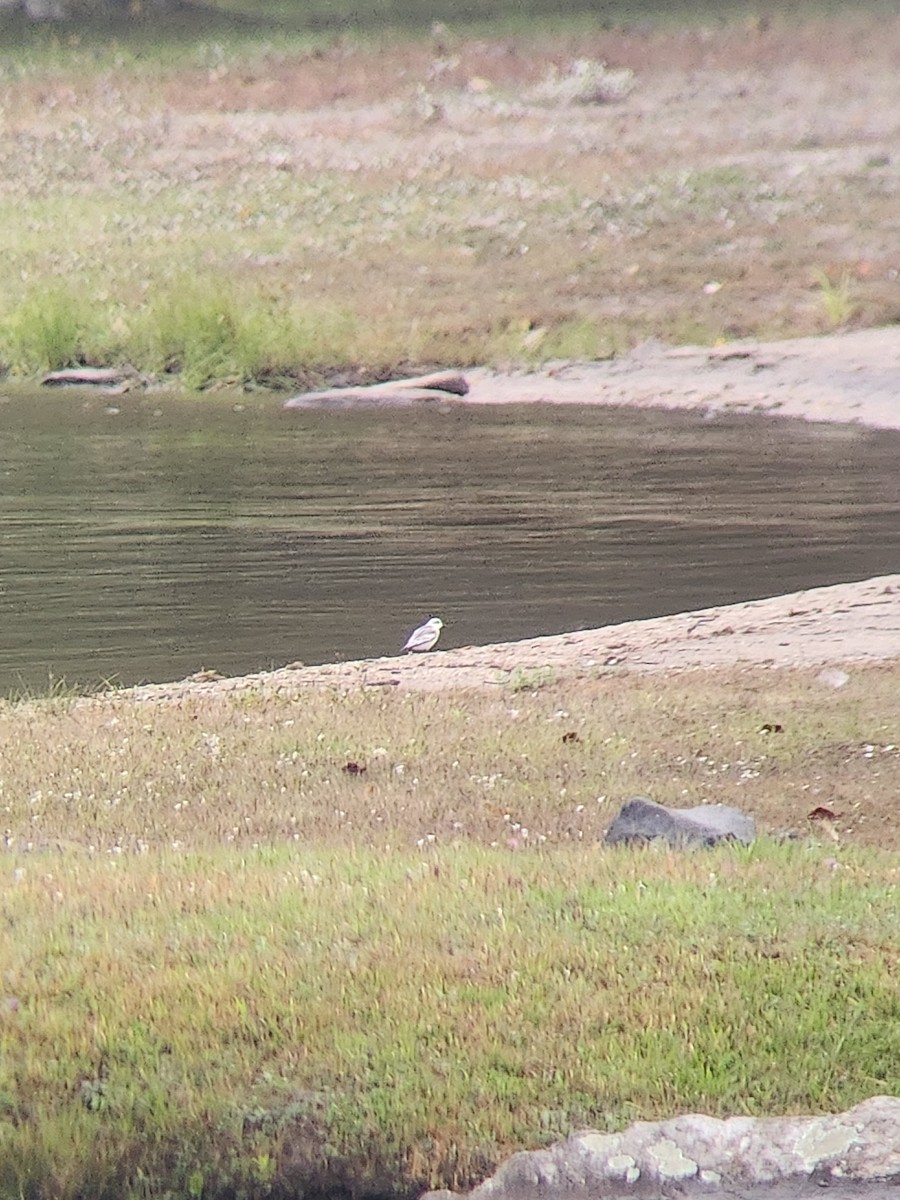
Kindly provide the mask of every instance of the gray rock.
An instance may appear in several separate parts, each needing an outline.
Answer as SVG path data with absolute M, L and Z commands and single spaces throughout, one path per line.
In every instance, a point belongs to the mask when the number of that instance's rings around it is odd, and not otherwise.
M 635 797 L 626 802 L 607 830 L 603 843 L 608 845 L 642 843 L 657 839 L 663 839 L 676 848 L 696 846 L 711 846 L 725 840 L 733 840 L 750 845 L 755 839 L 756 833 L 754 820 L 736 808 L 723 805 L 707 805 L 686 809 L 669 808 L 642 797 Z
M 662 1122 L 638 1122 L 617 1135 L 585 1130 L 545 1150 L 515 1154 L 490 1178 L 467 1194 L 470 1200 L 659 1200 L 669 1197 L 720 1196 L 735 1200 L 742 1198 L 828 1196 L 830 1200 L 850 1196 L 881 1200 L 900 1194 L 900 1098 L 882 1096 L 870 1099 L 837 1116 L 766 1118 L 735 1117 L 723 1120 L 693 1113 Z M 452 1192 L 428 1192 L 422 1200 L 457 1200 Z

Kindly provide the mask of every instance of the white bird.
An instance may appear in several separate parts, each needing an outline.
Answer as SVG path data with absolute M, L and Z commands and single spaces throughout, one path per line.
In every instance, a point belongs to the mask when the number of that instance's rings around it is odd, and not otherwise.
M 442 620 L 437 617 L 432 617 L 413 631 L 403 647 L 402 652 L 424 652 L 432 650 L 439 639 L 443 624 Z

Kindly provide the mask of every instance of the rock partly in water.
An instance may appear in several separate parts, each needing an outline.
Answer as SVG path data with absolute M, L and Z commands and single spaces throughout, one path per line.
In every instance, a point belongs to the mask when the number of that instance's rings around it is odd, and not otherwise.
M 121 367 L 103 368 L 85 366 L 62 369 L 49 372 L 41 378 L 41 386 L 58 387 L 91 386 L 101 388 L 106 391 L 112 389 L 120 391 L 143 382 L 135 368 L 127 364 Z
M 357 387 L 335 388 L 317 392 L 310 392 L 289 398 L 283 405 L 285 409 L 384 407 L 423 406 L 430 402 L 445 404 L 452 398 L 462 398 L 469 392 L 469 386 L 464 376 L 454 372 L 438 372 L 422 376 Z
M 660 838 L 676 848 L 714 845 L 727 839 L 750 845 L 755 839 L 756 833 L 754 820 L 736 808 L 723 805 L 707 805 L 686 809 L 670 808 L 656 803 L 644 797 L 635 797 L 626 802 L 608 829 L 604 839 L 606 845 L 645 843 Z
M 545 1150 L 515 1154 L 489 1179 L 466 1195 L 472 1200 L 646 1200 L 672 1197 L 727 1196 L 731 1200 L 747 1197 L 802 1197 L 821 1195 L 888 1200 L 900 1183 L 900 1098 L 882 1096 L 870 1099 L 837 1116 L 765 1118 L 734 1117 L 723 1120 L 693 1113 L 661 1122 L 638 1122 L 619 1134 L 583 1131 Z M 454 1192 L 428 1192 L 421 1200 L 456 1200 Z

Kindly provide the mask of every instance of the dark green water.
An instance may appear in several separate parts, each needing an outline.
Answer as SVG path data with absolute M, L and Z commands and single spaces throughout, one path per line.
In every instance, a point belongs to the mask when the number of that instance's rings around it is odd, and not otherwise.
M 900 560 L 900 436 L 774 421 L 572 408 L 453 408 L 446 412 L 283 412 L 275 399 L 124 397 L 112 402 L 71 392 L 22 395 L 0 401 L 0 693 L 46 689 L 51 676 L 77 685 L 174 679 L 207 667 L 234 674 L 301 660 L 309 663 L 395 653 L 410 628 L 432 612 L 444 617 L 446 647 L 589 627 L 895 571 Z

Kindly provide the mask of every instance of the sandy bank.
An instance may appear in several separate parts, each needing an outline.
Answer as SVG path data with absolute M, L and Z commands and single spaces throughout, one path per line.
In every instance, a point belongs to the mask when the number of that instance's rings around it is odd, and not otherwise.
M 455 648 L 417 656 L 383 658 L 307 667 L 297 666 L 235 678 L 188 680 L 121 691 L 115 696 L 155 702 L 177 701 L 192 695 L 222 695 L 249 690 L 292 693 L 308 688 L 402 688 L 413 690 L 495 687 L 511 682 L 601 674 L 611 672 L 681 670 L 741 665 L 790 667 L 890 660 L 900 656 L 900 573 L 858 582 L 817 588 L 761 600 L 515 642 Z
M 534 372 L 499 374 L 482 369 L 465 373 L 471 389 L 465 402 L 477 404 L 539 402 L 558 404 L 592 404 L 696 410 L 708 413 L 758 413 L 887 429 L 900 429 L 900 325 L 819 337 L 772 342 L 736 342 L 716 347 L 668 347 L 652 341 L 608 362 L 555 364 Z

